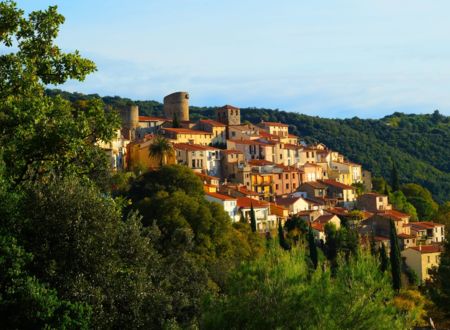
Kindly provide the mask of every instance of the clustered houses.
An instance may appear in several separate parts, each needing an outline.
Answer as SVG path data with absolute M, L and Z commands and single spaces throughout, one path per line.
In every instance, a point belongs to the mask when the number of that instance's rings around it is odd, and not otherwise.
M 371 190 L 371 173 L 362 169 L 361 165 L 348 161 L 342 154 L 329 149 L 323 144 L 306 145 L 296 136 L 289 132 L 289 126 L 285 123 L 262 121 L 258 124 L 241 123 L 240 108 L 226 105 L 216 110 L 215 119 L 201 119 L 195 123 L 189 120 L 188 93 L 178 92 L 164 98 L 164 117 L 139 116 L 137 106 L 123 112 L 122 142 L 113 144 L 105 149 L 114 154 L 114 165 L 118 168 L 158 168 L 160 160 L 149 157 L 149 147 L 157 135 L 163 135 L 173 146 L 174 153 L 165 158 L 168 164 L 180 164 L 190 167 L 204 183 L 205 197 L 208 201 L 219 203 L 234 221 L 248 221 L 252 207 L 255 213 L 258 231 L 263 232 L 274 230 L 279 220 L 283 222 L 289 217 L 297 216 L 306 220 L 311 226 L 317 241 L 325 240 L 325 225 L 332 222 L 339 229 L 342 218 L 359 230 L 362 242 L 367 242 L 370 235 L 380 247 L 382 243 L 389 249 L 389 228 L 391 219 L 395 225 L 402 254 L 408 266 L 415 270 L 421 280 L 426 280 L 428 276 L 427 270 L 438 262 L 445 231 L 444 226 L 431 222 L 410 222 L 410 217 L 392 208 L 386 196 L 369 192 L 358 197 L 354 184 L 363 185 L 367 192 Z M 362 219 L 352 219 L 350 210 L 359 209 Z M 180 119 L 174 128 L 176 118 Z

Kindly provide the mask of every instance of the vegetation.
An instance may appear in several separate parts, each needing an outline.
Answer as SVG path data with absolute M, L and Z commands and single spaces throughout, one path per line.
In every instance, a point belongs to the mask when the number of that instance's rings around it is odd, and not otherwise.
M 255 261 L 245 263 L 230 274 L 224 295 L 213 296 L 205 303 L 201 326 L 208 329 L 352 329 L 356 328 L 373 329 L 405 329 L 419 321 L 421 306 L 409 306 L 400 312 L 396 305 L 388 276 L 378 271 L 378 261 L 367 253 L 361 253 L 358 259 L 351 258 L 348 263 L 342 263 L 333 278 L 330 271 L 322 271 L 320 267 L 311 273 L 304 250 L 298 246 L 288 252 L 275 246 Z
M 396 229 L 394 222 L 391 219 L 390 224 L 390 262 L 392 278 L 392 284 L 393 288 L 397 293 L 401 288 L 401 272 L 402 274 L 401 266 L 402 266 L 401 262 L 401 258 Z
M 165 165 L 167 161 L 167 157 L 173 153 L 174 151 L 172 144 L 165 138 L 162 136 L 157 136 L 152 142 L 149 147 L 149 154 L 150 156 L 159 160 L 159 165 L 161 166 Z

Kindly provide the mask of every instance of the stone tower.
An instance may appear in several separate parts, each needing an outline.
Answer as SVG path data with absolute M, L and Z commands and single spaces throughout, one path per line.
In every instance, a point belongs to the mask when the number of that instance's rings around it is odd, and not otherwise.
M 175 114 L 176 114 L 178 121 L 189 121 L 189 94 L 186 92 L 176 92 L 171 94 L 164 97 L 164 114 L 167 119 L 173 119 Z
M 136 136 L 136 131 L 138 127 L 139 123 L 139 107 L 135 105 L 131 105 L 129 108 L 123 109 L 120 113 L 122 120 L 122 134 L 126 139 L 130 140 L 134 140 Z
M 216 117 L 217 121 L 222 123 L 226 125 L 239 125 L 241 124 L 240 115 L 240 109 L 232 106 L 230 105 L 226 105 L 216 110 Z

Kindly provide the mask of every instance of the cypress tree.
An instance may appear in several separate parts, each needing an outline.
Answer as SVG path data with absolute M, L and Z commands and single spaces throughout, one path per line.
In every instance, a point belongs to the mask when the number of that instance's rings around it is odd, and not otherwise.
M 308 233 L 309 254 L 309 255 L 313 265 L 314 269 L 317 269 L 318 263 L 318 253 L 317 248 L 314 237 L 313 232 L 311 227 L 310 226 Z
M 380 270 L 384 273 L 388 268 L 389 259 L 388 259 L 385 246 L 383 242 L 379 250 L 380 264 Z
M 376 250 L 376 246 L 374 230 L 372 230 L 370 236 L 370 251 L 372 256 L 375 256 L 377 252 Z
M 252 202 L 251 204 L 250 217 L 250 223 L 252 231 L 252 232 L 256 232 L 257 231 L 256 218 L 255 213 Z
M 243 212 L 240 212 L 240 223 L 248 223 L 246 216 L 245 218 Z
M 172 128 L 180 128 L 180 121 L 179 123 L 178 117 L 176 113 L 173 114 Z
M 325 247 L 327 259 L 330 261 L 330 265 L 331 271 L 333 276 L 335 276 L 337 271 L 338 265 L 337 261 L 338 251 L 338 234 L 335 225 L 331 223 L 327 223 L 325 226 L 325 230 L 326 240 Z
M 391 219 L 390 222 L 390 261 L 391 265 L 392 281 L 393 289 L 398 292 L 401 287 L 401 259 L 396 230 L 394 223 Z
M 281 224 L 281 220 L 278 220 L 278 229 L 279 243 L 281 247 L 285 250 L 290 250 L 291 248 L 289 244 L 287 243 L 284 235 L 284 231 Z
M 397 167 L 395 163 L 396 162 L 393 162 L 391 176 L 391 182 L 392 192 L 398 191 L 400 189 L 399 184 L 399 180 Z

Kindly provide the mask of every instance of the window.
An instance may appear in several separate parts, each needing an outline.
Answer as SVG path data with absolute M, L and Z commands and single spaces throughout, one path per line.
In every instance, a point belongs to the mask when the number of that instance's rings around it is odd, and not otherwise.
M 282 175 L 280 174 L 278 174 L 278 179 L 281 180 L 282 179 Z
M 235 137 L 236 136 L 236 132 L 232 131 L 234 132 L 230 132 L 232 133 L 232 137 Z
M 279 188 L 279 184 L 276 184 L 275 187 L 276 190 L 280 189 Z
M 430 263 L 430 256 L 427 256 L 427 262 Z
M 289 179 L 289 174 L 287 172 L 285 175 L 285 179 Z
M 286 183 L 286 189 L 289 189 L 289 185 L 290 184 Z
M 297 188 L 296 187 L 296 184 L 294 182 L 293 184 L 293 189 Z
M 195 168 L 195 159 L 192 159 L 192 168 Z

